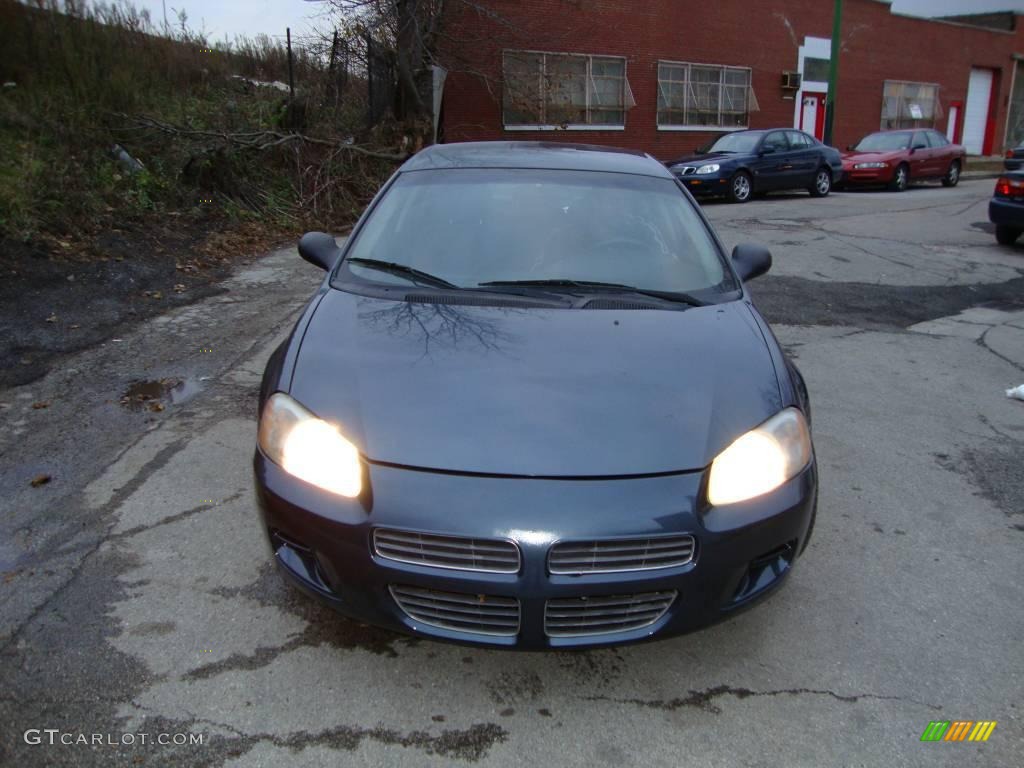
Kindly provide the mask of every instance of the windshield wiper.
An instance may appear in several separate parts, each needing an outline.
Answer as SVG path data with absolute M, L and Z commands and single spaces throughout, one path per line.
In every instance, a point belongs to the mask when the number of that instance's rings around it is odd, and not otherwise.
M 667 301 L 687 304 L 695 307 L 706 306 L 708 302 L 703 301 L 687 293 L 663 291 L 641 288 L 624 284 L 606 282 L 564 279 L 540 279 L 536 280 L 519 280 L 491 281 L 480 283 L 479 286 L 531 286 L 557 288 L 575 288 L 585 290 L 601 290 L 620 291 L 649 296 Z
M 394 262 L 365 258 L 354 257 L 346 259 L 347 262 L 383 272 L 405 277 L 431 286 L 443 288 L 455 288 L 459 287 L 443 279 L 412 267 Z

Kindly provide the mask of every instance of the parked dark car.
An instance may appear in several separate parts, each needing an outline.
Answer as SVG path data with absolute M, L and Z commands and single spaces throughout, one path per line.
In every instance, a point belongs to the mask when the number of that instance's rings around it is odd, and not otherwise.
M 996 239 L 1002 245 L 1013 245 L 1024 231 L 1024 172 L 1009 172 L 1000 177 L 997 181 L 992 199 L 989 204 L 989 220 L 996 225 Z
M 851 145 L 843 156 L 844 186 L 881 185 L 893 191 L 904 191 L 911 182 L 922 180 L 941 180 L 942 186 L 955 187 L 966 165 L 966 152 L 963 146 L 951 143 L 943 134 L 931 129 L 881 131 L 870 134 L 855 145 Z
M 805 189 L 814 197 L 825 197 L 842 175 L 842 161 L 838 151 L 823 144 L 810 135 L 795 129 L 739 130 L 722 135 L 703 152 L 665 163 L 694 196 L 724 196 L 733 202 L 744 203 L 757 194 L 772 191 Z
M 1011 171 L 1020 170 L 1024 164 L 1024 146 L 1017 146 L 1006 150 L 1004 158 L 1004 168 Z
M 495 142 L 433 146 L 406 162 L 379 193 L 340 250 L 329 235 L 309 233 L 299 242 L 300 255 L 329 273 L 288 339 L 272 354 L 262 382 L 255 479 L 262 519 L 277 564 L 295 583 L 351 617 L 392 629 L 456 642 L 534 649 L 618 644 L 677 634 L 732 616 L 782 583 L 811 535 L 817 499 L 817 471 L 809 429 L 809 400 L 803 380 L 750 300 L 743 282 L 768 270 L 772 256 L 759 245 L 738 245 L 730 259 L 695 201 L 660 163 L 645 154 L 575 145 Z

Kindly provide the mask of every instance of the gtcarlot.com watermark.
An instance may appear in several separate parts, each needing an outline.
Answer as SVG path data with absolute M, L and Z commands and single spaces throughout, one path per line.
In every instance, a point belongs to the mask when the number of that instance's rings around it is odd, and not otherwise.
M 63 731 L 59 729 L 27 729 L 23 736 L 25 743 L 29 745 L 101 746 L 118 747 L 151 746 L 202 746 L 205 742 L 206 733 L 161 733 L 138 732 L 110 733 L 92 733 Z

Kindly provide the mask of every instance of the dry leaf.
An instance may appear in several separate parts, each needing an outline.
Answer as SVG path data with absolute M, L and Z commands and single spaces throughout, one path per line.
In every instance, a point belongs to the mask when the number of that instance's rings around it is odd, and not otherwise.
M 37 410 L 42 409 L 48 408 L 50 404 L 49 401 L 39 401 L 32 404 L 32 408 Z
M 46 318 L 46 322 L 49 323 L 55 323 L 59 320 L 54 312 L 53 314 Z
M 158 402 L 152 402 L 149 406 L 149 410 L 155 412 L 159 412 L 164 411 L 165 407 L 162 403 Z
M 30 483 L 32 487 L 39 487 L 46 484 L 50 482 L 51 476 L 47 474 L 41 474 L 32 479 Z

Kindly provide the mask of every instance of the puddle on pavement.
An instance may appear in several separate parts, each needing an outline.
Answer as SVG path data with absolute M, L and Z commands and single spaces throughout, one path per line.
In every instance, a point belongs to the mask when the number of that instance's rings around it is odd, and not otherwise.
M 167 403 L 178 404 L 186 402 L 202 391 L 202 385 L 198 379 L 190 377 L 185 379 L 175 378 L 166 378 L 155 380 L 138 380 L 131 383 L 120 398 L 121 405 L 132 410 L 147 410 L 157 412 L 164 410 Z

